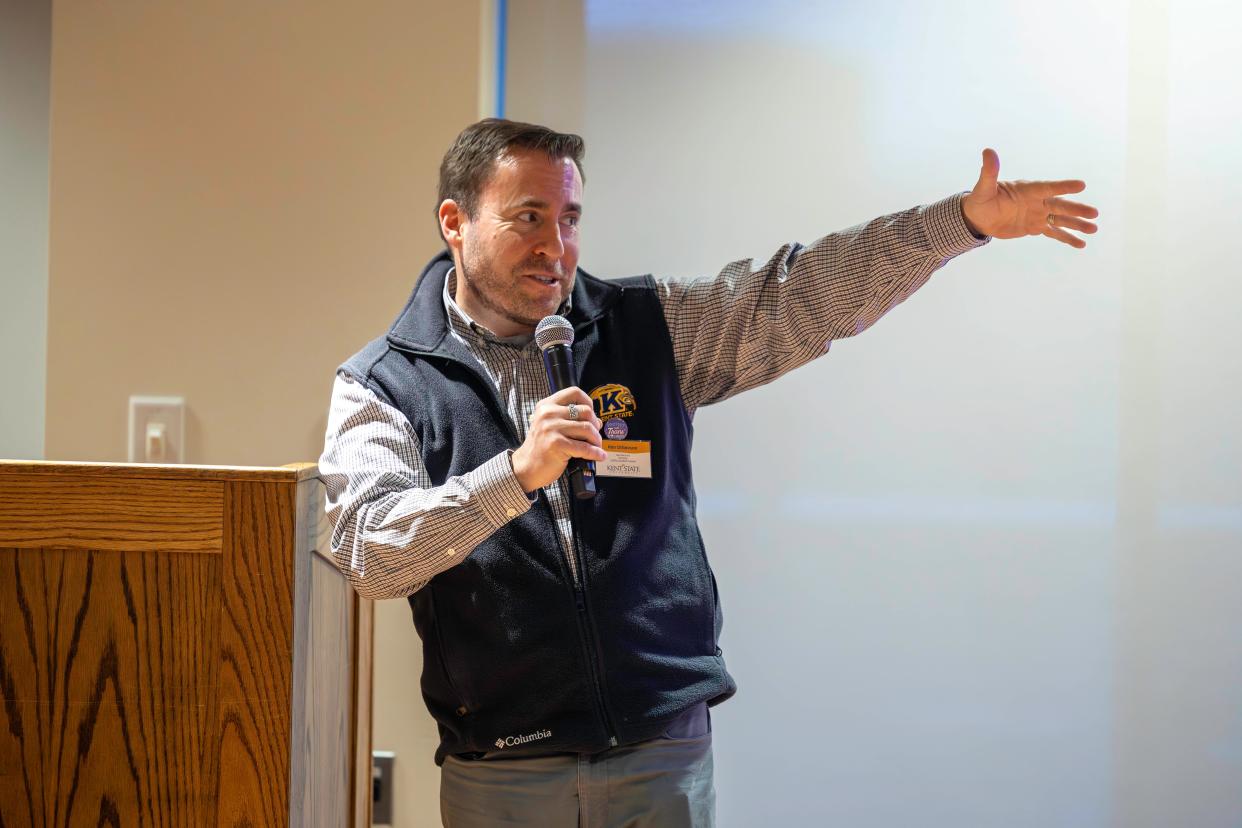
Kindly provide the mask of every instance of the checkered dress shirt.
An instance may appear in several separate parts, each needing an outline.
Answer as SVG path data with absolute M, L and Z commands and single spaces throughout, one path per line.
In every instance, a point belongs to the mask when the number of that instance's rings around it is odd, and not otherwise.
M 963 220 L 960 193 L 932 204 L 895 213 L 823 237 L 808 246 L 785 244 L 762 264 L 746 259 L 729 264 L 713 277 L 685 280 L 655 279 L 669 334 L 684 402 L 689 412 L 769 382 L 827 352 L 830 341 L 859 334 L 920 287 L 951 258 L 989 241 L 971 233 Z M 327 488 L 326 511 L 334 527 L 330 545 L 335 562 L 364 598 L 400 598 L 414 593 L 436 575 L 463 560 L 476 545 L 533 505 L 514 475 L 508 450 L 472 470 L 434 487 L 422 462 L 418 437 L 402 413 L 347 376 L 336 375 L 319 473 Z M 550 393 L 541 355 L 531 336 L 500 338 L 471 320 L 455 302 L 455 274 L 451 269 L 444 283 L 444 303 L 451 330 L 491 379 L 520 439 L 524 440 L 533 407 Z M 572 576 L 577 581 L 567 492 L 563 479 L 546 487 Z

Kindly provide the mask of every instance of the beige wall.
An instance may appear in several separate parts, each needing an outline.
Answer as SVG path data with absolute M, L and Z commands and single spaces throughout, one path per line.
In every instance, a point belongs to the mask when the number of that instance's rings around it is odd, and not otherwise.
M 184 394 L 188 401 L 186 462 L 264 464 L 317 458 L 321 445 L 332 369 L 362 343 L 382 331 L 399 310 L 423 261 L 438 248 L 432 217 L 437 161 L 454 134 L 479 113 L 480 3 L 446 4 L 396 0 L 358 5 L 342 2 L 189 4 L 60 2 L 54 12 L 51 167 L 50 277 L 46 452 L 50 459 L 124 460 L 127 397 L 136 393 Z
M 582 133 L 585 125 L 586 48 L 585 5 L 584 0 L 527 0 L 521 3 L 511 3 L 507 28 L 506 115 L 514 119 L 543 124 L 558 130 Z M 586 171 L 590 175 L 590 145 L 588 141 Z
M 319 457 L 333 369 L 359 346 L 385 330 L 402 305 L 424 261 L 440 247 L 432 219 L 438 160 L 456 132 L 491 106 L 490 1 L 445 4 L 414 0 L 353 4 L 345 2 L 184 4 L 134 0 L 119 4 L 65 0 L 55 5 L 53 21 L 50 258 L 46 455 L 50 459 L 125 460 L 127 396 L 138 393 L 183 394 L 187 401 L 187 463 L 280 464 Z M 398 822 L 406 827 L 438 824 L 438 776 L 431 758 L 436 731 L 418 691 L 419 645 L 404 601 L 377 607 L 374 746 L 397 751 Z

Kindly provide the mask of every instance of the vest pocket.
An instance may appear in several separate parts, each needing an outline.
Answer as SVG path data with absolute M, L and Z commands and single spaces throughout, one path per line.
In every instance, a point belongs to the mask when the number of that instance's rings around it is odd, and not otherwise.
M 719 656 L 721 652 L 718 646 L 717 636 L 718 628 L 722 619 L 719 606 L 719 594 L 716 578 L 708 560 L 700 528 L 695 522 L 695 537 L 697 538 L 698 554 L 703 568 L 706 573 L 711 589 L 711 596 L 707 613 L 705 639 L 708 648 L 705 652 Z
M 473 705 L 461 692 L 459 683 L 454 680 L 453 675 L 449 667 L 449 662 L 441 631 L 441 624 L 439 616 L 435 609 L 435 602 L 434 591 L 428 586 L 431 603 L 435 636 L 436 656 L 448 690 L 454 701 L 454 711 L 458 718 L 464 717 L 473 711 Z

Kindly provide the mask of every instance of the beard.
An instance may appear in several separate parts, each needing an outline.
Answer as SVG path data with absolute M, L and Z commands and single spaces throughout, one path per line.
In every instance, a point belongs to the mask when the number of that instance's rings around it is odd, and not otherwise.
M 522 291 L 521 285 L 524 278 L 521 274 L 554 272 L 558 279 L 563 279 L 564 275 L 559 260 L 550 266 L 547 260 L 537 256 L 527 257 L 507 275 L 498 274 L 492 262 L 484 258 L 474 245 L 468 245 L 463 249 L 461 277 L 470 289 L 476 301 L 490 313 L 532 329 L 546 316 L 557 312 L 572 291 L 573 278 L 560 281 L 560 295 L 553 308 L 549 301 L 533 298 Z

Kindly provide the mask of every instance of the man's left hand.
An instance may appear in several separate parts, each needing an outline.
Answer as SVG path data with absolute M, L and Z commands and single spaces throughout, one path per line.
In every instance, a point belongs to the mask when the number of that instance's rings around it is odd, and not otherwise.
M 962 211 L 967 224 L 976 235 L 984 235 L 1002 239 L 1017 238 L 1030 235 L 1043 235 L 1081 249 L 1087 243 L 1069 230 L 1092 235 L 1099 228 L 1087 219 L 1098 218 L 1098 210 L 1092 206 L 1060 197 L 1066 194 L 1082 192 L 1086 186 L 1082 180 L 1040 181 L 998 181 L 1000 162 L 995 150 L 988 148 L 983 151 L 982 171 L 973 191 L 962 200 Z

